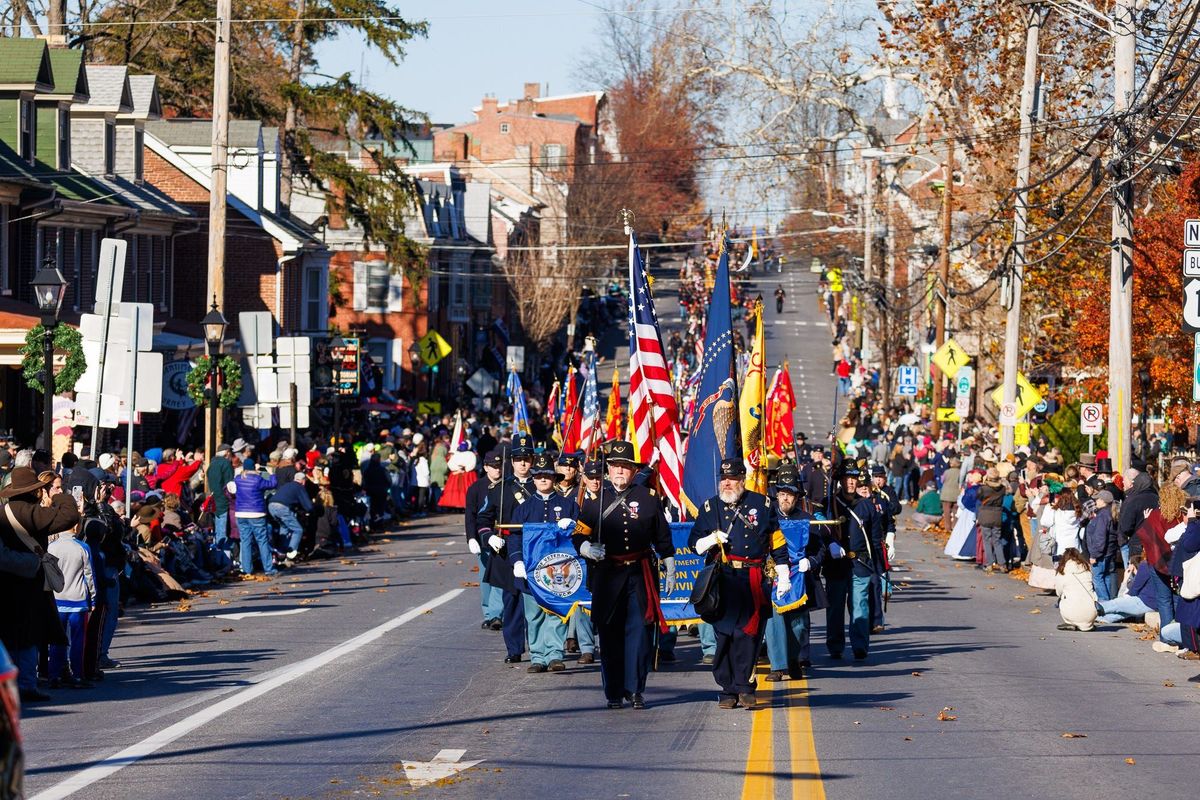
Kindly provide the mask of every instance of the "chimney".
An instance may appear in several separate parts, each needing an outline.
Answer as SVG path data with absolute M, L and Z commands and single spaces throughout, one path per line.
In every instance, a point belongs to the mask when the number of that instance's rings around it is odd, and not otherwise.
M 522 115 L 533 116 L 535 113 L 535 108 L 534 101 L 529 98 L 524 98 L 516 101 L 516 113 Z
M 534 82 L 526 82 L 524 85 L 524 99 L 536 99 L 540 97 L 541 88 L 540 83 Z
M 498 102 L 494 95 L 490 95 L 483 98 L 481 104 L 481 109 L 479 113 L 480 120 L 485 117 L 494 115 L 498 113 Z

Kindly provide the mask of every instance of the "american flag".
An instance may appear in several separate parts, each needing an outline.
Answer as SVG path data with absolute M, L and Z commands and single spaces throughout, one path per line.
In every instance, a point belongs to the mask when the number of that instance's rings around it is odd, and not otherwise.
M 580 450 L 586 453 L 590 452 L 592 448 L 599 444 L 600 433 L 598 425 L 599 419 L 598 415 L 599 409 L 596 373 L 596 354 L 594 350 L 589 350 L 584 355 L 584 361 L 580 371 L 583 377 L 583 388 L 581 408 L 582 414 L 580 433 Z
M 649 287 L 648 272 L 637 246 L 635 235 L 630 230 L 629 257 L 631 295 L 630 320 L 630 400 L 631 435 L 639 461 L 651 464 L 656 451 L 660 486 L 665 497 L 677 510 L 681 509 L 682 451 L 678 409 L 663 346 L 661 333 Z

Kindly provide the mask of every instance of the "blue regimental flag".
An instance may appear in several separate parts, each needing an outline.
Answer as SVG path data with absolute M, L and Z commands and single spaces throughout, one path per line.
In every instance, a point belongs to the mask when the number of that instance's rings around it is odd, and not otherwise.
M 548 612 L 566 620 L 579 608 L 586 608 L 590 613 L 591 597 L 586 585 L 585 562 L 577 553 L 571 541 L 573 527 L 563 530 L 555 523 L 525 523 L 522 529 L 522 554 L 527 572 L 526 583 L 539 606 Z
M 513 433 L 530 433 L 530 428 L 525 395 L 517 372 L 514 370 L 509 373 L 506 389 L 508 398 L 513 408 Z
M 695 582 L 704 566 L 704 557 L 695 553 L 687 544 L 692 528 L 692 522 L 671 523 L 672 538 L 675 548 L 675 590 L 670 594 L 665 594 L 665 581 L 660 587 L 661 606 L 666 620 L 669 624 L 674 625 L 698 623 L 700 620 L 689 600 Z
M 740 453 L 737 399 L 732 376 L 733 339 L 728 254 L 728 242 L 724 240 L 717 269 L 707 320 L 701 378 L 695 401 L 696 407 L 688 437 L 682 485 L 691 517 L 695 515 L 702 504 L 717 493 L 717 475 L 721 459 L 738 457 Z
M 772 601 L 776 611 L 785 612 L 801 607 L 806 601 L 804 575 L 798 571 L 796 565 L 804 556 L 810 533 L 810 524 L 808 520 L 780 520 L 780 528 L 786 539 L 790 564 L 791 590 L 781 598 L 772 593 Z

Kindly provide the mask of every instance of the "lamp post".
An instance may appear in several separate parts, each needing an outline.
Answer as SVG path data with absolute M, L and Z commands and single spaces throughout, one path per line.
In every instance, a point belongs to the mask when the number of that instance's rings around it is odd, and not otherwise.
M 202 318 L 201 322 L 204 332 L 209 363 L 209 424 L 208 439 L 206 443 L 206 479 L 207 477 L 207 466 L 215 454 L 218 436 L 217 412 L 220 392 L 217 362 L 222 350 L 224 335 L 228 322 L 219 309 L 214 295 L 210 311 Z
M 1142 391 L 1142 401 L 1140 425 L 1142 436 L 1142 444 L 1143 454 L 1146 452 L 1148 443 L 1147 426 L 1147 421 L 1151 376 L 1148 368 L 1142 367 L 1139 371 L 1138 375 Z
M 340 445 L 340 416 L 341 378 L 345 355 L 344 350 L 346 343 L 340 335 L 335 333 L 329 344 L 330 353 L 335 357 L 336 368 L 333 382 L 333 428 L 331 440 L 332 446 L 336 448 Z
M 408 349 L 413 375 L 413 398 L 414 404 L 417 399 L 419 379 L 418 378 L 420 367 L 422 363 L 420 348 L 415 341 Z
M 44 404 L 43 427 L 44 448 L 48 453 L 52 453 L 52 428 L 54 385 L 53 358 L 53 341 L 60 311 L 67 285 L 53 258 L 47 255 L 31 283 L 44 330 L 43 343 L 43 357 L 44 361 L 43 376 Z

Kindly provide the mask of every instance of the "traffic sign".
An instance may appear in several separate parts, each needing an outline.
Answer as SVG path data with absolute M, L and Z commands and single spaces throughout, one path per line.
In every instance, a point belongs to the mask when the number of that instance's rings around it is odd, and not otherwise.
M 1185 330 L 1200 331 L 1200 278 L 1190 278 L 1184 284 L 1183 319 Z
M 974 371 L 968 367 L 960 370 L 956 380 L 956 395 L 959 397 L 968 397 L 971 392 L 971 376 L 969 373 Z
M 962 420 L 957 413 L 957 409 L 950 407 L 940 407 L 936 409 L 936 420 L 942 422 L 958 422 Z
M 898 368 L 897 394 L 903 395 L 914 396 L 918 394 L 919 372 L 917 366 L 905 365 Z
M 1195 335 L 1194 344 L 1193 371 L 1192 369 L 1193 379 L 1193 402 L 1200 402 L 1200 333 Z
M 1019 416 L 1017 404 L 1011 403 L 1000 403 L 1000 416 L 999 421 L 1001 425 L 1016 425 Z
M 1034 411 L 1040 414 L 1045 413 L 1048 408 L 1048 404 L 1045 398 L 1043 398 L 1034 405 L 1033 410 Z
M 1186 219 L 1184 227 L 1184 243 L 1186 247 L 1200 247 L 1200 219 Z
M 1031 411 L 1042 398 L 1040 394 L 1022 373 L 1018 372 L 1016 381 L 1015 404 L 1018 411 L 1013 415 L 1014 423 L 1001 423 L 1004 424 L 1015 424 L 1015 418 L 1024 416 Z M 999 386 L 991 394 L 994 403 L 998 406 L 1002 405 L 1003 387 Z
M 1026 446 L 1030 444 L 1031 426 L 1029 423 L 1017 423 L 1014 427 L 1014 445 L 1018 447 L 1022 446 Z
M 1183 273 L 1184 277 L 1200 277 L 1200 249 L 1186 249 L 1183 254 Z
M 1080 432 L 1084 435 L 1100 435 L 1103 431 L 1103 406 L 1099 403 L 1082 403 L 1080 413 Z M 1200 336 L 1197 336 L 1197 342 L 1200 346 Z
M 956 414 L 961 418 L 969 417 L 970 409 L 970 399 L 969 394 L 965 396 L 960 396 L 956 398 L 955 409 Z
M 452 351 L 452 347 L 435 330 L 431 330 L 418 341 L 420 356 L 426 366 L 432 366 L 440 361 Z
M 442 407 L 440 401 L 418 401 L 417 406 L 417 413 L 424 414 L 440 414 Z
M 933 355 L 932 360 L 944 374 L 953 379 L 961 368 L 967 365 L 970 357 L 952 338 L 947 338 L 945 342 Z

